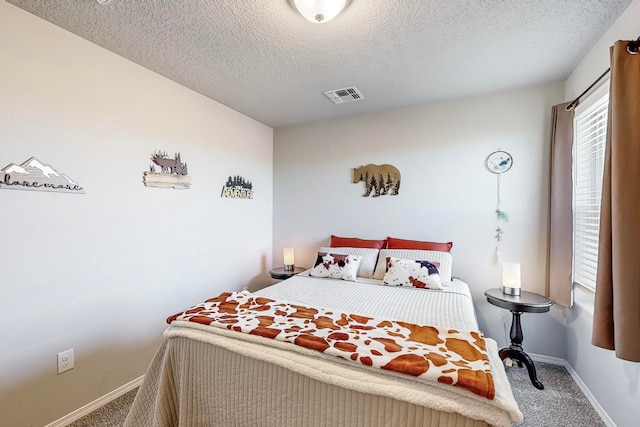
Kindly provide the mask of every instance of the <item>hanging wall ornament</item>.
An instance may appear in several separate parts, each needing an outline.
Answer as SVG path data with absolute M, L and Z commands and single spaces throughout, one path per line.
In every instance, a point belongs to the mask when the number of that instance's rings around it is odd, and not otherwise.
M 488 155 L 485 161 L 485 166 L 488 171 L 496 175 L 497 183 L 497 201 L 495 213 L 496 215 L 496 227 L 495 231 L 496 247 L 495 253 L 498 261 L 501 261 L 500 243 L 504 232 L 502 228 L 502 222 L 508 222 L 508 217 L 501 207 L 501 194 L 500 189 L 501 179 L 501 175 L 512 167 L 513 159 L 509 153 L 499 150 Z

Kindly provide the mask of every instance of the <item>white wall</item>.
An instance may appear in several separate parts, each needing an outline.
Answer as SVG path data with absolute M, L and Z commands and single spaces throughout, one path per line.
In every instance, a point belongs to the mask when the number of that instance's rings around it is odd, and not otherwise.
M 502 246 L 503 258 L 522 262 L 524 289 L 539 292 L 544 290 L 547 215 L 548 131 L 551 105 L 573 98 L 608 66 L 608 46 L 616 39 L 640 36 L 640 0 L 636 0 L 566 82 L 565 97 L 560 83 L 277 130 L 275 137 L 272 173 L 272 130 L 12 6 L 0 0 L 0 167 L 35 156 L 73 177 L 88 190 L 86 195 L 0 190 L 0 244 L 0 309 L 5 325 L 0 331 L 0 418 L 3 424 L 18 426 L 46 424 L 111 391 L 143 373 L 158 344 L 166 316 L 224 289 L 257 288 L 269 282 L 267 269 L 282 262 L 281 247 L 295 246 L 298 265 L 311 265 L 318 245 L 326 244 L 331 234 L 369 238 L 400 237 L 454 242 L 455 274 L 470 283 L 482 328 L 504 346 L 510 319 L 507 313 L 484 302 L 483 290 L 499 285 L 500 270 L 494 259 L 495 177 L 486 172 L 482 163 L 489 152 L 501 147 L 514 155 L 514 168 L 502 177 L 503 208 L 510 216 Z M 565 312 L 554 307 L 549 314 L 524 316 L 525 346 L 529 352 L 567 358 L 618 426 L 627 426 L 640 417 L 640 368 L 589 344 L 591 321 L 587 306 Z M 193 179 L 193 189 L 182 191 L 147 188 L 140 183 L 151 153 L 156 149 L 182 153 Z M 392 163 L 403 173 L 399 197 L 362 198 L 363 184 L 351 184 L 351 168 L 368 163 Z M 220 199 L 220 188 L 228 176 L 239 174 L 252 180 L 257 194 L 254 201 Z M 76 352 L 76 368 L 60 376 L 55 373 L 55 353 L 73 347 Z
M 282 263 L 282 247 L 293 246 L 296 251 L 296 264 L 310 267 L 319 246 L 329 243 L 330 234 L 379 240 L 389 236 L 412 239 L 453 242 L 454 274 L 470 284 L 478 312 L 480 326 L 501 345 L 506 345 L 505 331 L 510 325 L 509 313 L 488 304 L 483 295 L 484 290 L 501 285 L 501 268 L 494 258 L 495 241 L 496 177 L 484 168 L 484 159 L 497 148 L 509 151 L 514 157 L 514 167 L 502 176 L 502 206 L 509 216 L 502 245 L 503 259 L 522 262 L 524 289 L 543 294 L 545 285 L 547 233 L 549 130 L 552 105 L 562 102 L 564 85 L 557 83 L 428 105 L 424 105 L 276 130 L 274 140 L 274 263 Z M 562 312 L 554 307 L 549 314 L 523 315 L 524 344 L 527 351 L 559 357 L 565 356 Z M 364 183 L 351 184 L 352 168 L 368 163 L 396 165 L 402 174 L 399 196 L 363 197 Z
M 0 0 L 0 168 L 11 163 L 20 163 L 33 156 L 67 174 L 87 189 L 84 195 L 6 190 L 0 189 L 0 311 L 4 323 L 0 331 L 0 425 L 39 426 L 52 422 L 143 374 L 159 342 L 168 316 L 221 291 L 260 286 L 270 282 L 272 235 L 272 129 L 191 91 Z M 194 183 L 189 190 L 146 188 L 141 181 L 155 149 L 181 153 Z M 222 199 L 219 194 L 228 176 L 238 174 L 254 182 L 255 200 Z M 56 353 L 74 347 L 76 368 L 61 375 L 56 375 Z
M 618 427 L 636 426 L 640 417 L 640 363 L 627 362 L 616 358 L 614 352 L 602 349 L 591 345 L 593 318 L 593 295 L 577 290 L 576 304 L 573 309 L 567 311 L 567 339 L 568 347 L 567 360 L 578 374 L 594 396 Z M 640 0 L 635 0 L 618 20 L 592 49 L 573 72 L 566 82 L 566 100 L 574 99 L 604 72 L 609 66 L 609 49 L 616 40 L 626 40 L 635 39 L 640 36 Z

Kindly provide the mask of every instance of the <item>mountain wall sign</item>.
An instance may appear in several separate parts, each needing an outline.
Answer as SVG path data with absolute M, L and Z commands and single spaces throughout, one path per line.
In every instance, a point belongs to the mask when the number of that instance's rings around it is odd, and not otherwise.
M 49 165 L 39 161 L 34 156 L 19 165 L 12 163 L 0 170 L 0 189 L 6 189 L 57 192 L 85 194 L 85 190 L 78 184 L 65 174 L 59 172 Z

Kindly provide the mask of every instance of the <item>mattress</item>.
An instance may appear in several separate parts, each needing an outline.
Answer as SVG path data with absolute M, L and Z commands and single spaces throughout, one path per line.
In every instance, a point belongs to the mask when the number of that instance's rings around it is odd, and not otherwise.
M 419 426 L 505 426 L 522 421 L 522 416 L 513 397 L 494 341 L 485 339 L 496 390 L 495 400 L 489 400 L 445 384 L 424 385 L 416 382 L 410 377 L 365 367 L 291 344 L 189 322 L 173 322 L 165 332 L 163 342 L 150 366 L 124 426 L 384 426 L 388 425 Z M 303 273 L 254 293 L 268 298 L 319 307 L 422 324 L 468 330 L 478 330 L 469 288 L 464 282 L 454 280 L 438 291 L 382 286 L 381 281 L 359 278 L 358 282 L 313 278 Z

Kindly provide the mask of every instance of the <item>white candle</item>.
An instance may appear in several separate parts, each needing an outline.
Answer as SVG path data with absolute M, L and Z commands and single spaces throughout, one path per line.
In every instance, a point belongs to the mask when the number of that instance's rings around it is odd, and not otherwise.
M 294 264 L 294 249 L 292 248 L 285 248 L 284 247 L 283 252 L 284 265 L 289 266 L 293 266 Z
M 520 263 L 512 262 L 503 262 L 503 286 L 505 287 L 517 289 L 521 288 L 521 267 Z

